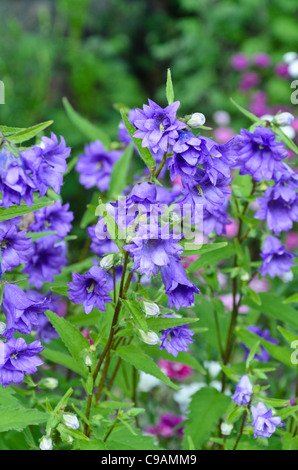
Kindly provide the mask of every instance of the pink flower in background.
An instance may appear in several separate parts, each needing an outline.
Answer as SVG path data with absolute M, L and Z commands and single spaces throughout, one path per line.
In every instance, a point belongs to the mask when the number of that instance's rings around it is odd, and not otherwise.
M 240 90 L 243 92 L 245 92 L 256 86 L 259 83 L 260 79 L 257 73 L 253 72 L 247 72 L 249 73 L 245 73 L 242 78 L 240 84 Z
M 215 129 L 213 134 L 215 139 L 218 143 L 223 144 L 227 142 L 235 135 L 235 131 L 233 129 L 226 127 L 221 127 L 216 129 Z
M 183 257 L 181 263 L 184 269 L 187 269 L 198 257 L 198 255 L 189 255 L 191 256 L 187 256 Z
M 271 58 L 268 54 L 264 53 L 259 53 L 255 55 L 254 60 L 254 65 L 261 68 L 266 68 L 270 66 L 272 62 Z
M 286 248 L 291 251 L 298 247 L 298 233 L 294 232 L 295 231 L 291 231 L 287 233 L 286 238 Z
M 160 419 L 159 424 L 155 426 L 151 426 L 146 429 L 146 433 L 154 435 L 157 437 L 165 438 L 169 438 L 175 435 L 182 436 L 183 434 L 183 425 L 177 429 L 173 429 L 177 426 L 184 421 L 184 418 L 169 413 L 161 416 Z
M 249 64 L 248 59 L 246 55 L 242 53 L 237 53 L 233 55 L 231 59 L 231 66 L 236 70 L 242 70 L 246 68 Z
M 190 367 L 186 365 L 180 363 L 168 361 L 168 360 L 161 359 L 158 361 L 158 365 L 163 371 L 170 379 L 181 380 L 182 380 L 188 377 L 193 373 L 193 369 Z
M 267 96 L 266 92 L 262 91 L 257 91 L 254 95 L 252 99 L 251 107 L 250 108 L 251 112 L 255 114 L 256 116 L 260 117 L 266 114 L 271 114 L 271 111 L 267 104 Z
M 298 118 L 295 118 L 292 124 L 293 129 L 297 132 L 298 132 Z
M 226 225 L 226 237 L 229 238 L 233 238 L 238 234 L 238 230 L 239 226 L 238 222 L 233 219 L 231 219 L 231 224 Z
M 231 311 L 233 308 L 233 295 L 231 294 L 227 294 L 219 296 L 219 298 L 223 303 L 226 308 L 226 311 Z M 244 314 L 248 312 L 249 311 L 249 307 L 245 305 L 241 305 L 239 309 L 239 313 Z M 236 302 L 239 302 L 239 294 L 237 294 L 236 298 Z
M 249 284 L 249 287 L 255 291 L 256 292 L 265 292 L 269 290 L 270 288 L 270 283 L 266 280 L 268 279 L 264 278 L 258 279 L 258 275 L 256 275 Z
M 289 78 L 288 68 L 288 64 L 282 62 L 278 64 L 277 64 L 275 68 L 275 73 L 280 77 L 285 78 Z

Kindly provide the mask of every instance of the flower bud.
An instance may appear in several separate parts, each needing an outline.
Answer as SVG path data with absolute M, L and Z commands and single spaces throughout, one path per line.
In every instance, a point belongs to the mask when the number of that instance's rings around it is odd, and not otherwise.
M 294 119 L 294 117 L 291 113 L 287 112 L 282 112 L 284 113 L 277 114 L 274 118 L 275 123 L 280 126 L 289 126 L 293 123 Z
M 143 307 L 144 311 L 147 316 L 155 316 L 159 315 L 160 311 L 158 305 L 154 303 L 145 302 L 144 300 L 143 305 Z
M 99 264 L 102 269 L 106 271 L 110 270 L 114 265 L 114 256 L 113 254 L 109 254 L 103 258 L 102 259 Z
M 6 329 L 7 325 L 3 322 L 1 320 L 0 325 L 0 335 L 2 335 Z
M 187 125 L 193 128 L 198 128 L 204 125 L 206 121 L 206 120 L 205 116 L 201 113 L 194 113 L 194 115 L 193 113 L 188 121 L 187 119 Z
M 221 425 L 221 430 L 222 434 L 228 436 L 226 435 L 230 435 L 233 428 L 233 426 L 234 425 L 230 424 L 223 422 Z
M 66 426 L 69 428 L 74 430 L 79 428 L 79 422 L 77 416 L 73 414 L 63 414 L 63 420 Z
M 41 450 L 52 450 L 53 448 L 52 443 L 52 439 L 49 437 L 45 436 L 44 435 L 40 441 L 40 445 L 39 446 Z
M 52 390 L 56 388 L 57 388 L 58 384 L 58 380 L 56 378 L 48 377 L 50 378 L 45 378 L 40 381 L 38 385 L 42 388 L 43 388 L 47 389 Z
M 158 335 L 154 332 L 150 330 L 146 334 L 143 330 L 139 330 L 140 335 L 143 342 L 150 345 L 154 345 L 158 344 L 160 340 L 159 339 Z

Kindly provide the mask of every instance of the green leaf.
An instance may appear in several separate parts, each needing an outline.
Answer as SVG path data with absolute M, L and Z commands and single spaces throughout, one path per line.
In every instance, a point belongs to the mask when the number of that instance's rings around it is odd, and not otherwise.
M 47 346 L 41 354 L 47 359 L 55 364 L 59 364 L 76 373 L 84 377 L 87 377 L 87 373 L 85 369 L 78 364 L 78 362 L 69 355 L 63 352 L 55 350 Z
M 283 301 L 283 304 L 294 303 L 298 303 L 298 294 L 294 294 L 292 295 Z
M 184 249 L 184 247 L 185 243 L 180 243 L 182 246 L 184 250 L 183 256 L 197 255 L 201 255 L 207 253 L 226 247 L 229 244 L 226 242 L 218 242 L 220 243 L 205 244 L 199 245 L 201 246 L 194 250 L 190 250 Z
M 23 407 L 16 407 L 4 406 L 6 407 L 0 406 L 0 417 L 1 415 L 0 424 L 0 433 L 6 431 L 13 430 L 17 431 L 21 431 L 28 426 L 40 424 L 45 422 L 48 420 L 48 416 L 46 413 L 36 410 L 27 409 Z
M 142 147 L 142 140 L 134 137 L 133 136 L 136 130 L 132 124 L 131 124 L 126 115 L 123 109 L 121 109 L 120 112 L 125 126 L 127 130 L 141 157 L 146 165 L 149 169 L 151 172 L 152 167 L 156 167 L 156 163 L 148 148 L 144 147 Z
M 173 383 L 160 369 L 149 356 L 148 356 L 139 348 L 133 345 L 129 345 L 127 346 L 122 346 L 116 350 L 116 354 L 120 356 L 123 360 L 129 363 L 138 369 L 159 379 L 169 386 L 179 391 L 180 387 Z
M 271 292 L 264 292 L 259 294 L 261 303 L 259 306 L 248 297 L 243 299 L 243 304 L 247 305 L 267 315 L 280 321 L 283 321 L 297 328 L 298 328 L 298 318 L 297 311 L 289 305 L 284 304 L 283 299 L 275 295 Z
M 114 165 L 109 186 L 107 197 L 108 200 L 112 200 L 122 193 L 122 192 L 127 185 L 126 182 L 126 178 L 133 153 L 133 145 L 134 144 L 130 143 L 123 153 L 120 159 L 118 159 Z
M 9 142 L 16 144 L 17 144 L 30 140 L 52 124 L 53 124 L 53 120 L 50 120 L 25 129 L 22 129 L 14 134 L 9 136 Z
M 15 134 L 18 132 L 23 131 L 27 128 L 25 128 L 9 127 L 4 125 L 0 125 L 0 129 L 4 136 L 7 136 Z
M 298 367 L 292 363 L 291 358 L 292 351 L 278 345 L 274 345 L 255 334 L 246 330 L 236 327 L 235 332 L 242 342 L 244 342 L 250 349 L 254 346 L 257 339 L 261 344 L 269 353 L 273 357 L 287 366 L 295 369 Z
M 290 332 L 289 332 L 280 326 L 277 326 L 277 328 L 283 336 L 287 342 L 291 345 L 293 342 L 298 340 L 298 336 L 296 333 L 296 335 Z
M 53 204 L 54 201 L 49 201 L 45 202 L 39 202 L 35 203 L 30 207 L 26 205 L 19 205 L 21 206 L 14 205 L 7 209 L 8 208 L 1 207 L 0 210 L 0 221 L 2 221 L 12 219 L 16 217 L 24 215 L 28 213 L 34 212 L 40 209 L 48 206 L 52 204 Z
M 207 267 L 207 266 L 215 264 L 221 260 L 226 259 L 230 257 L 235 253 L 235 248 L 231 245 L 227 245 L 229 246 L 222 247 L 214 251 L 203 254 L 188 268 L 188 272 L 192 273 L 199 270 L 203 267 Z
M 84 136 L 91 141 L 100 140 L 107 151 L 110 146 L 110 139 L 105 132 L 93 124 L 83 117 L 76 111 L 74 109 L 71 105 L 65 96 L 62 101 L 68 116 L 71 121 Z
M 253 301 L 256 304 L 260 307 L 262 304 L 261 298 L 260 297 L 258 293 L 253 290 L 253 289 L 248 286 L 247 288 L 247 292 L 249 296 Z
M 60 337 L 69 351 L 72 356 L 76 361 L 81 368 L 87 373 L 87 368 L 83 361 L 81 354 L 84 349 L 89 349 L 90 344 L 87 338 L 83 336 L 81 332 L 74 326 L 65 319 L 50 311 L 46 311 L 46 315 L 58 333 Z
M 147 318 L 147 324 L 149 329 L 151 330 L 158 331 L 162 331 L 160 330 L 171 328 L 196 322 L 200 319 L 196 318 L 169 318 L 155 317 L 153 318 Z
M 135 300 L 122 300 L 123 305 L 125 306 L 127 310 L 132 316 L 137 326 L 146 333 L 148 332 L 148 328 L 145 315 L 144 314 L 142 310 L 139 302 Z
M 286 451 L 293 450 L 298 450 L 298 436 L 293 437 L 293 435 L 289 432 L 288 432 L 284 434 L 283 439 L 283 450 L 288 450 Z
M 127 432 L 126 428 L 122 427 L 119 429 L 114 430 L 108 438 L 105 444 L 108 450 L 114 450 L 118 451 L 123 450 L 129 450 L 133 451 L 140 450 L 158 450 L 154 443 L 154 438 L 149 436 L 145 436 L 135 429 L 134 430 L 135 436 Z
M 48 232 L 27 232 L 27 238 L 32 238 L 32 241 L 34 241 L 41 238 L 58 233 L 55 231 L 50 231 Z
M 215 388 L 203 388 L 194 394 L 190 404 L 188 417 L 184 431 L 185 436 L 190 436 L 192 439 L 196 450 L 200 449 L 202 445 L 208 438 L 210 434 L 223 415 L 226 411 L 230 403 L 230 398 L 214 389 Z M 187 448 L 187 439 L 184 437 L 184 448 Z
M 239 111 L 247 117 L 254 122 L 258 123 L 259 125 L 261 122 L 261 120 L 256 116 L 252 113 L 248 111 L 244 108 L 238 104 L 231 98 L 230 97 L 230 101 L 234 104 L 233 105 L 237 107 Z
M 167 100 L 169 105 L 173 103 L 174 101 L 174 92 L 172 80 L 171 76 L 171 72 L 170 67 L 167 71 L 167 75 L 166 90 L 166 94 Z
M 106 448 L 105 444 L 102 440 L 94 438 L 92 438 L 87 441 L 89 442 L 84 441 L 80 441 L 79 444 L 80 449 L 83 450 L 87 451 L 90 450 L 106 450 Z

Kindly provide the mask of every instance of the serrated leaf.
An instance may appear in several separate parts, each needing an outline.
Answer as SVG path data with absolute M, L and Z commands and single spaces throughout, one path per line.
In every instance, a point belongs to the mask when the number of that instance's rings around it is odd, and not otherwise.
M 159 350 L 158 346 L 149 346 L 143 343 L 142 348 L 145 352 L 147 354 L 153 357 L 167 360 L 167 361 L 180 363 L 188 366 L 200 372 L 201 374 L 206 375 L 206 371 L 203 367 L 193 356 L 186 352 L 179 352 L 177 356 L 175 357 L 169 354 L 164 350 Z
M 0 221 L 8 220 L 24 215 L 28 213 L 37 211 L 38 210 L 53 204 L 54 201 L 50 201 L 46 202 L 39 202 L 35 203 L 30 207 L 26 205 L 19 205 L 21 206 L 14 205 L 7 209 L 8 208 L 1 207 L 0 210 Z
M 183 256 L 200 255 L 207 253 L 226 247 L 229 244 L 226 242 L 218 242 L 220 243 L 204 244 L 200 245 L 197 250 L 188 250 L 184 248 L 185 243 L 180 243 L 184 249 L 184 251 Z
M 292 150 L 297 154 L 298 154 L 298 148 L 294 142 L 285 134 L 281 128 L 275 125 L 272 125 L 272 129 L 279 138 Z
M 138 369 L 159 379 L 169 386 L 179 391 L 180 387 L 173 383 L 160 369 L 149 356 L 148 356 L 139 348 L 133 345 L 129 345 L 121 347 L 116 350 L 116 354 L 120 356 L 123 360 L 129 363 Z
M 37 410 L 27 409 L 23 407 L 17 407 L 15 408 L 7 406 L 3 407 L 1 405 L 0 410 L 0 417 L 1 415 L 0 424 L 0 433 L 6 431 L 13 430 L 17 431 L 21 431 L 28 426 L 40 424 L 46 422 L 48 419 L 48 415 L 45 413 Z
M 22 129 L 14 134 L 9 136 L 9 142 L 16 144 L 18 144 L 27 141 L 31 139 L 40 133 L 45 129 L 50 126 L 53 122 L 54 121 L 50 120 L 25 129 Z
M 78 364 L 86 373 L 87 371 L 86 365 L 84 363 L 81 355 L 83 350 L 89 348 L 90 344 L 87 338 L 83 336 L 81 332 L 74 326 L 65 319 L 50 311 L 44 312 L 57 332 L 72 356 Z
M 208 438 L 214 428 L 227 409 L 230 403 L 230 398 L 214 389 L 215 388 L 203 388 L 194 394 L 188 409 L 189 409 L 188 417 L 184 431 L 185 436 L 191 436 L 196 450 L 200 449 L 202 445 Z M 184 448 L 187 448 L 187 440 L 184 436 Z
M 198 259 L 193 263 L 191 265 L 187 270 L 191 273 L 199 270 L 203 267 L 209 266 L 211 264 L 215 264 L 220 261 L 228 258 L 234 254 L 235 254 L 235 248 L 231 245 L 227 245 L 229 246 L 222 247 L 213 251 L 206 253 L 202 254 L 199 259 Z
M 100 140 L 107 151 L 110 146 L 110 139 L 106 133 L 83 117 L 76 111 L 74 109 L 71 105 L 65 96 L 62 101 L 68 116 L 71 121 L 81 133 L 91 141 Z
M 147 324 L 149 329 L 155 331 L 160 331 L 164 329 L 172 328 L 196 322 L 200 319 L 196 318 L 168 318 L 156 317 L 154 318 L 147 318 Z
M 76 373 L 84 377 L 87 377 L 87 373 L 85 369 L 78 364 L 78 362 L 69 355 L 64 353 L 60 351 L 55 350 L 49 347 L 46 347 L 44 351 L 41 354 L 47 359 L 55 364 L 59 364 Z

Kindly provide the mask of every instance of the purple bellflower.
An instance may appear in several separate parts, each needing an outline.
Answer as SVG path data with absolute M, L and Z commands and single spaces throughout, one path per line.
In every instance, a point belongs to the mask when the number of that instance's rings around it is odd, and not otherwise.
M 76 171 L 80 174 L 79 181 L 86 189 L 90 189 L 92 187 L 96 187 L 103 192 L 107 191 L 110 181 L 112 171 L 114 164 L 120 157 L 122 152 L 117 150 L 108 152 L 105 149 L 101 141 L 98 140 L 85 146 L 85 153 L 79 156 L 76 166 Z
M 185 324 L 187 325 L 178 326 L 171 328 L 166 329 L 161 331 L 161 335 L 160 340 L 161 340 L 161 344 L 159 348 L 161 350 L 166 349 L 168 353 L 174 355 L 172 356 L 177 357 L 178 353 L 182 351 L 187 352 L 188 350 L 188 344 L 193 343 L 192 337 L 195 333 L 189 329 L 189 324 Z M 175 318 L 174 315 L 164 315 L 162 317 Z
M 289 272 L 291 269 L 291 267 L 296 265 L 293 259 L 296 255 L 286 250 L 285 248 L 278 239 L 272 236 L 268 236 L 265 241 L 262 251 L 260 255 L 263 260 L 262 264 L 259 270 L 262 276 L 265 276 L 267 273 L 272 279 L 276 276 L 280 277 L 283 272 Z
M 234 395 L 231 396 L 231 399 L 239 406 L 248 406 L 250 402 L 253 391 L 253 388 L 251 383 L 247 375 L 244 375 L 240 380 L 237 385 L 236 388 Z
M 263 402 L 259 402 L 256 407 L 252 406 L 251 409 L 253 420 L 252 425 L 254 429 L 254 438 L 257 438 L 259 436 L 263 437 L 268 438 L 276 431 L 276 427 L 280 427 L 285 425 L 281 422 L 281 417 L 273 417 L 271 408 L 269 411 Z
M 76 273 L 72 274 L 73 282 L 68 283 L 69 289 L 68 291 L 70 300 L 76 304 L 83 304 L 85 313 L 88 314 L 96 307 L 101 311 L 106 311 L 105 304 L 111 302 L 112 300 L 108 294 L 112 288 L 112 281 L 110 276 L 98 266 L 94 266 L 84 275 Z
M 1 382 L 4 388 L 12 382 L 18 384 L 23 381 L 25 374 L 31 374 L 37 372 L 37 367 L 43 364 L 43 361 L 37 356 L 44 348 L 39 341 L 35 341 L 27 345 L 23 338 L 16 339 L 12 337 L 6 342 L 0 342 L 0 384 Z
M 240 167 L 240 175 L 249 174 L 257 181 L 261 181 L 263 178 L 268 181 L 272 179 L 276 171 L 283 171 L 283 164 L 282 160 L 287 156 L 287 151 L 284 146 L 284 144 L 276 141 L 275 135 L 270 129 L 258 126 L 253 133 L 251 133 L 245 129 L 241 129 L 241 135 L 236 136 L 235 139 L 236 149 L 238 157 L 235 167 Z

